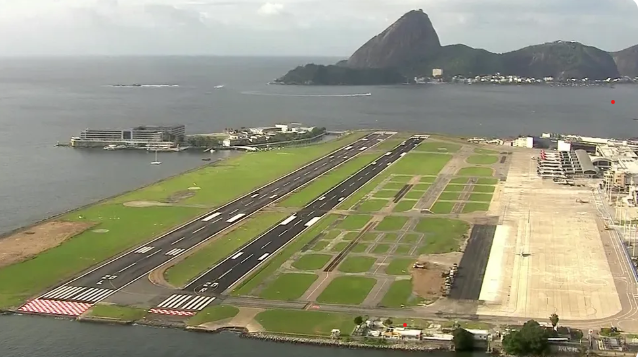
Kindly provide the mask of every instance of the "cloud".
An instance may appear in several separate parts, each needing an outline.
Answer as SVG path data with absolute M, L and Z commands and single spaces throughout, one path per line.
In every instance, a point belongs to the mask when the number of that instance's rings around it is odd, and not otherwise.
M 421 8 L 428 13 L 443 43 L 462 43 L 499 52 L 507 51 L 528 45 L 561 39 L 578 41 L 608 50 L 618 50 L 638 43 L 638 8 L 633 0 L 359 0 L 199 0 L 0 0 L 0 32 L 12 35 L 0 37 L 0 47 L 8 55 L 41 54 L 210 54 L 224 55 L 243 54 L 266 55 L 331 55 L 346 56 L 409 10 Z

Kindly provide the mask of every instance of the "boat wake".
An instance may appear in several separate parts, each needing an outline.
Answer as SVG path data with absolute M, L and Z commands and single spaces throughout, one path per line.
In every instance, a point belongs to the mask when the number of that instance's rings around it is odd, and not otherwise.
M 371 93 L 364 93 L 342 94 L 288 94 L 268 93 L 252 91 L 245 91 L 240 94 L 249 95 L 269 96 L 286 97 L 360 97 L 371 96 Z
M 212 88 L 216 89 L 220 89 L 225 87 L 225 85 L 223 84 L 221 85 L 217 85 Z
M 134 87 L 153 88 L 174 87 L 179 87 L 179 85 L 173 84 L 115 84 L 109 86 L 114 87 Z

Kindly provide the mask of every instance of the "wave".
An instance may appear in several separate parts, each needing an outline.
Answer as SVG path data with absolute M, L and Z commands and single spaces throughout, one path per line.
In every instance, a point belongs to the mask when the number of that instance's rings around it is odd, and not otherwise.
M 250 91 L 245 91 L 240 94 L 251 95 L 269 96 L 286 97 L 358 97 L 371 96 L 373 93 L 363 93 L 341 94 L 287 94 L 269 93 Z
M 220 89 L 225 87 L 225 85 L 223 84 L 219 85 L 217 85 L 212 88 L 216 89 Z
M 114 87 L 150 87 L 154 88 L 169 87 L 179 87 L 179 85 L 173 84 L 115 84 L 109 86 Z

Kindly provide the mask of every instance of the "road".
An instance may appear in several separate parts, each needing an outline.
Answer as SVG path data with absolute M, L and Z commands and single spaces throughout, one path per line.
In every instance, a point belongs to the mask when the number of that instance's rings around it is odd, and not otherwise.
M 94 303 L 102 300 L 147 274 L 154 269 L 199 244 L 223 230 L 241 221 L 257 211 L 362 152 L 390 137 L 393 133 L 372 133 L 317 160 L 259 189 L 214 210 L 172 231 L 105 263 L 78 277 L 42 295 L 36 300 L 43 299 L 48 307 L 43 307 L 36 303 L 20 311 L 46 313 L 50 311 L 62 311 L 55 301 L 64 301 L 85 303 Z M 67 311 L 70 306 L 74 309 L 83 309 L 85 305 L 69 305 L 61 305 Z
M 335 187 L 326 192 L 302 209 L 284 220 L 256 239 L 233 253 L 226 259 L 190 283 L 184 290 L 190 292 L 219 294 L 231 287 L 256 268 L 306 229 L 314 224 L 325 214 L 371 179 L 418 145 L 424 139 L 418 138 L 411 138 L 367 166 Z

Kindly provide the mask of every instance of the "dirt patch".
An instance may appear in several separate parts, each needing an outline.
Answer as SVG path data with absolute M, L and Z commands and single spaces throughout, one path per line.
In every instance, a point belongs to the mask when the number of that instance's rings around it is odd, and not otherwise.
M 462 257 L 464 253 L 458 252 L 451 252 L 453 253 L 437 254 L 426 254 L 419 256 L 419 262 L 428 262 L 436 265 L 440 265 L 450 267 L 455 263 L 459 264 Z
M 165 203 L 176 203 L 194 196 L 196 194 L 196 190 L 187 190 L 183 191 L 178 191 L 166 198 Z
M 20 262 L 28 259 L 44 251 L 57 246 L 69 238 L 74 236 L 94 226 L 96 223 L 80 222 L 49 221 L 13 234 L 0 240 L 0 267 Z
M 425 299 L 430 299 L 440 297 L 442 294 L 441 288 L 442 288 L 445 280 L 442 274 L 447 269 L 443 266 L 427 262 L 420 262 L 424 264 L 424 268 L 413 268 L 411 272 L 413 280 L 413 289 L 416 294 Z
M 124 206 L 131 207 L 135 207 L 140 208 L 158 206 L 170 206 L 170 204 L 168 203 L 159 202 L 155 201 L 130 201 L 124 203 Z

